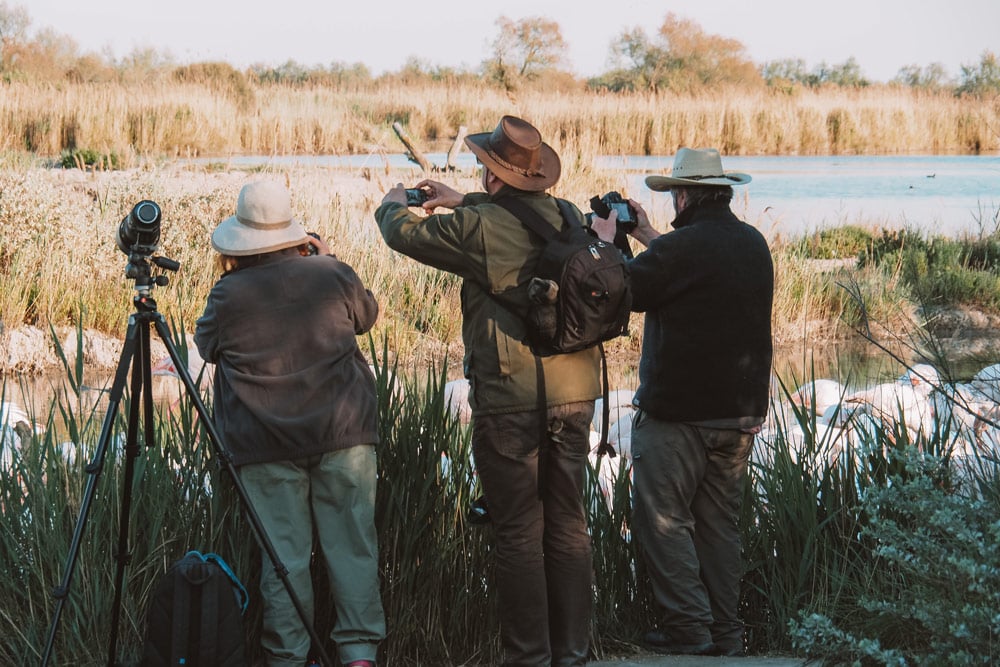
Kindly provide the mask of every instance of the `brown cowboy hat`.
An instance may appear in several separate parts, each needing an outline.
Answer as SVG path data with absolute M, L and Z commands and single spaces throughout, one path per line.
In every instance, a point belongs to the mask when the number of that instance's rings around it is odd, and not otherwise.
M 518 189 L 528 191 L 543 191 L 557 182 L 561 172 L 561 162 L 555 151 L 541 140 L 541 135 L 535 127 L 522 119 L 508 115 L 502 117 L 496 128 L 491 132 L 468 135 L 465 139 L 466 144 L 482 163 L 504 182 Z

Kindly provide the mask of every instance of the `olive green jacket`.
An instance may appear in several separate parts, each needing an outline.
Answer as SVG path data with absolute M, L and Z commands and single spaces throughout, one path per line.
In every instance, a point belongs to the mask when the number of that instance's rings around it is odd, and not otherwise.
M 387 246 L 422 263 L 460 276 L 463 280 L 462 289 L 463 339 L 465 348 L 464 371 L 471 384 L 470 405 L 474 416 L 532 410 L 539 407 L 539 374 L 536 359 L 541 361 L 545 403 L 549 406 L 593 400 L 600 395 L 600 354 L 597 347 L 575 353 L 539 358 L 522 342 L 527 337 L 523 320 L 497 299 L 524 300 L 523 285 L 528 282 L 545 242 L 494 201 L 505 196 L 520 198 L 557 229 L 563 224 L 555 199 L 546 193 L 525 192 L 505 186 L 493 198 L 485 193 L 470 193 L 452 213 L 422 216 L 397 203 L 384 203 L 374 212 Z

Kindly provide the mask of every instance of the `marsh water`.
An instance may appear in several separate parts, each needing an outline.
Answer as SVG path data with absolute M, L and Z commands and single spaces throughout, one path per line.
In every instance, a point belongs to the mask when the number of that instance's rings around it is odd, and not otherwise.
M 787 237 L 824 228 L 849 224 L 897 229 L 906 228 L 949 236 L 990 233 L 1000 228 L 1000 154 L 981 155 L 830 156 L 723 156 L 724 169 L 750 174 L 754 180 L 745 187 L 738 187 L 734 207 L 744 219 L 771 237 L 782 235 Z M 642 181 L 647 173 L 670 173 L 673 156 L 607 156 L 596 159 L 595 170 L 621 173 L 621 192 L 639 201 L 652 215 L 670 207 L 670 198 L 648 190 Z M 319 156 L 200 158 L 195 163 L 223 162 L 237 166 L 290 165 L 385 169 L 412 169 L 414 184 L 421 176 L 420 169 L 403 154 L 372 154 L 345 156 Z M 476 158 L 464 151 L 453 160 L 459 169 L 473 169 Z M 432 153 L 425 155 L 432 165 L 446 165 L 446 154 Z

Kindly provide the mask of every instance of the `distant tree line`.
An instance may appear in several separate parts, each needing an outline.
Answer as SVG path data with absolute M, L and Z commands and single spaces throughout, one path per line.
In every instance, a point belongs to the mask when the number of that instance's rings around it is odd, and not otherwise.
M 179 66 L 168 52 L 150 48 L 137 49 L 121 59 L 108 52 L 83 54 L 73 39 L 47 28 L 30 32 L 31 20 L 26 8 L 0 0 L 0 82 L 23 81 L 124 82 L 174 78 L 183 81 L 214 79 L 234 89 L 254 82 L 302 86 L 366 87 L 387 83 L 419 83 L 424 82 L 469 83 L 486 81 L 511 92 L 538 86 L 553 90 L 586 89 L 615 92 L 692 92 L 719 85 L 769 88 L 792 93 L 798 88 L 873 86 L 853 56 L 839 64 L 821 63 L 811 68 L 801 59 L 786 59 L 754 64 L 741 41 L 705 32 L 697 23 L 670 12 L 653 36 L 640 27 L 629 28 L 613 39 L 609 48 L 609 70 L 596 77 L 583 80 L 566 70 L 568 46 L 558 22 L 539 16 L 516 19 L 499 16 L 487 58 L 474 68 L 439 67 L 412 57 L 398 70 L 374 76 L 365 64 L 334 62 L 328 65 L 304 65 L 291 60 L 281 65 L 255 64 L 242 72 L 223 62 Z M 976 63 L 962 65 L 958 78 L 951 77 L 940 63 L 904 65 L 888 84 L 933 92 L 982 97 L 1000 94 L 1000 59 L 987 49 Z

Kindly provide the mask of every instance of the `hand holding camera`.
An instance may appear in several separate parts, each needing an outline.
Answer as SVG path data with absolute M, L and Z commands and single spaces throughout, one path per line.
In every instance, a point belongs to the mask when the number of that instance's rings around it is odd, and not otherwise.
M 616 191 L 612 191 L 601 197 L 594 196 L 589 202 L 593 213 L 587 214 L 587 225 L 593 233 L 606 242 L 610 242 L 621 251 L 626 258 L 632 258 L 633 254 L 628 239 L 628 234 L 639 225 L 638 213 L 634 207 Z M 615 222 L 614 227 L 609 227 L 613 211 Z M 595 217 L 601 221 L 598 225 L 594 224 Z
M 319 254 L 322 249 L 322 254 L 328 254 L 325 244 L 317 233 L 313 232 L 307 232 L 308 236 L 312 239 L 302 247 L 300 247 L 300 253 L 304 256 L 311 256 Z
M 638 225 L 637 213 L 630 203 L 616 191 L 611 191 L 601 197 L 595 196 L 590 199 L 590 206 L 593 213 L 604 219 L 608 219 L 613 209 L 617 214 L 617 228 L 626 233 L 631 231 Z
M 406 205 L 409 207 L 422 207 L 425 202 L 430 198 L 428 191 L 421 188 L 405 188 L 406 200 Z

